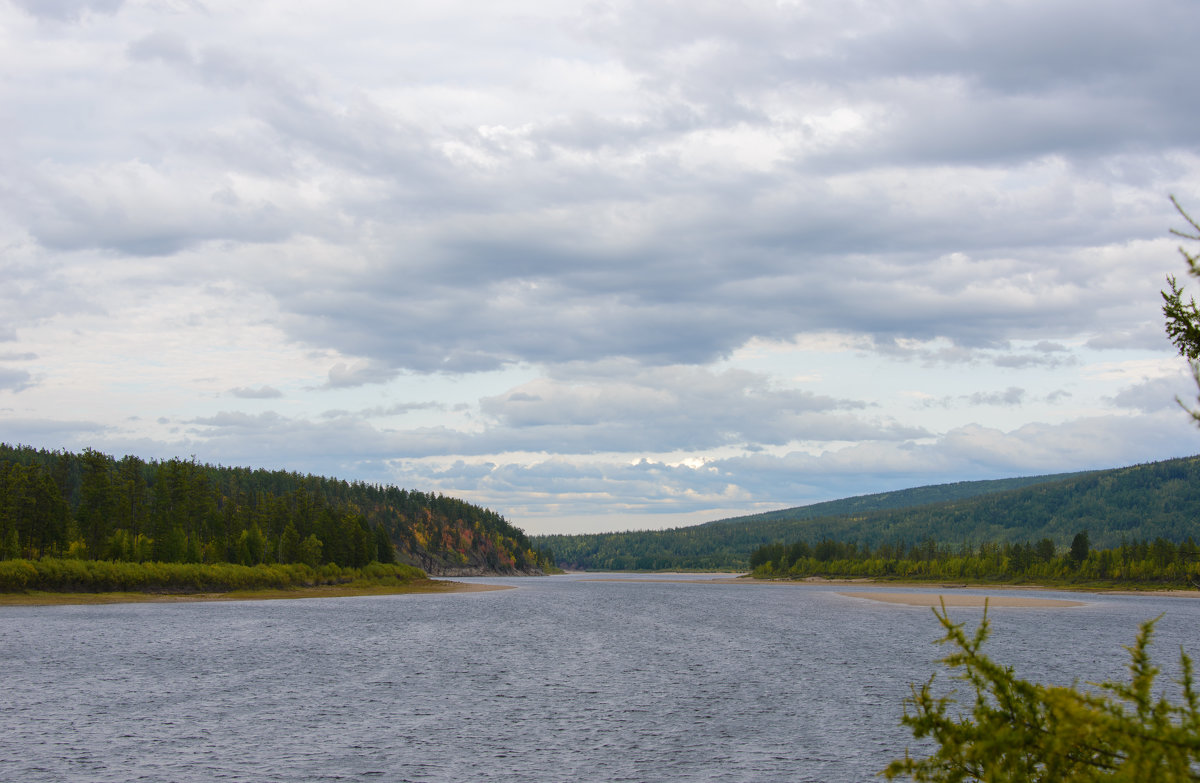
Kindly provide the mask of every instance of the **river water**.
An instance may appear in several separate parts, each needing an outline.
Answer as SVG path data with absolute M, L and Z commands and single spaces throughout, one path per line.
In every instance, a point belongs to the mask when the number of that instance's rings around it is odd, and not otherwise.
M 596 581 L 597 575 L 465 580 L 516 585 L 517 589 L 483 593 L 243 602 L 0 608 L 0 780 L 11 781 L 476 781 L 865 781 L 914 742 L 899 722 L 910 682 L 923 682 L 937 667 L 939 626 L 929 609 L 884 604 L 841 595 L 829 585 L 705 584 L 709 576 Z M 993 608 L 991 653 L 1027 677 L 1061 683 L 1123 676 L 1138 623 L 1164 612 L 1152 652 L 1168 678 L 1176 670 L 1181 644 L 1195 657 L 1200 641 L 1200 600 L 1087 595 L 1081 608 Z M 982 611 L 956 608 L 951 613 L 974 627 Z

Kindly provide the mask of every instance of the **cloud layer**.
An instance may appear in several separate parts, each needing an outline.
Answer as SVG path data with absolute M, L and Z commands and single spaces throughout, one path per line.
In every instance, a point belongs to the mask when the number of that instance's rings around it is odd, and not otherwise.
M 325 472 L 466 494 L 532 529 L 659 524 L 931 481 L 1096 467 L 1194 452 L 1198 441 L 1173 400 L 1192 386 L 1162 335 L 1157 291 L 1178 265 L 1167 193 L 1200 204 L 1197 107 L 1182 98 L 1193 78 L 1188 53 L 1200 11 L 1190 2 L 961 4 L 641 3 L 358 3 L 349 11 L 315 3 L 179 3 L 62 0 L 0 4 L 5 144 L 0 145 L 0 435 L 53 448 L 88 446 Z

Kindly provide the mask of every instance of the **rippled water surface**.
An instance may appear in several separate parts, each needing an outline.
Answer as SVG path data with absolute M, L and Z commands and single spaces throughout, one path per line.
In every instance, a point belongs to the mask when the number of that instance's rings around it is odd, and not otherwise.
M 278 601 L 0 609 L 0 780 L 45 781 L 823 781 L 865 781 L 912 742 L 898 722 L 910 684 L 934 672 L 939 628 L 930 611 L 845 597 L 827 586 L 695 584 L 666 581 L 595 581 L 593 576 L 479 581 L 517 585 L 517 589 L 490 593 Z M 994 609 L 992 653 L 1027 676 L 1059 682 L 1122 676 L 1137 624 L 1166 610 L 1153 650 L 1169 677 L 1182 644 L 1194 655 L 1200 643 L 1200 601 L 1087 595 L 1088 605 L 1071 609 Z M 961 608 L 952 613 L 973 625 L 981 611 Z

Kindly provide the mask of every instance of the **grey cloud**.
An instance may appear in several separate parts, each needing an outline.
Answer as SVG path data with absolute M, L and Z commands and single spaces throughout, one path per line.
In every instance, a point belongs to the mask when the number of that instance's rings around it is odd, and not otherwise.
M 1086 294 L 1083 281 L 1061 280 L 1019 296 L 996 295 L 1006 280 L 990 269 L 992 290 L 966 293 L 947 289 L 928 271 L 899 260 L 879 259 L 879 278 L 848 280 L 831 259 L 795 260 L 785 273 L 786 250 L 758 274 L 751 265 L 727 265 L 699 254 L 687 262 L 664 242 L 661 255 L 640 252 L 615 264 L 563 257 L 557 273 L 537 271 L 529 278 L 495 260 L 522 255 L 511 250 L 480 252 L 446 267 L 473 267 L 476 284 L 468 288 L 431 281 L 414 286 L 412 270 L 405 265 L 371 270 L 372 280 L 343 277 L 316 291 L 295 292 L 277 287 L 290 331 L 301 339 L 419 371 L 467 372 L 493 369 L 522 361 L 553 363 L 628 355 L 651 364 L 704 363 L 724 356 L 753 336 L 786 339 L 800 331 L 827 329 L 873 334 L 881 346 L 894 337 L 951 337 L 959 344 L 926 360 L 959 360 L 976 356 L 969 350 L 1005 339 L 1086 328 L 1106 308 L 1128 304 L 1125 292 L 1098 290 Z M 1072 360 L 1069 355 L 1039 350 L 1027 356 L 998 356 L 1004 366 L 1051 366 Z M 1087 308 L 1058 306 L 1068 296 L 1090 304 Z M 530 239 L 527 258 L 539 257 L 538 239 Z M 890 284 L 887 276 L 908 273 L 903 284 Z M 1013 269 L 1014 279 L 1029 273 Z
M 225 411 L 211 416 L 194 418 L 190 423 L 197 426 L 219 428 L 234 428 L 263 430 L 285 422 L 285 418 L 274 412 L 267 412 L 256 414 L 229 411 Z
M 80 168 L 75 176 L 27 166 L 21 180 L 35 197 L 12 199 L 41 243 L 54 248 L 100 247 L 140 255 L 168 254 L 212 242 L 278 243 L 281 255 L 298 236 L 319 236 L 363 263 L 328 276 L 272 263 L 237 273 L 274 294 L 284 309 L 282 325 L 297 339 L 376 361 L 373 372 L 330 375 L 330 388 L 372 382 L 400 369 L 467 374 L 513 365 L 628 356 L 649 364 L 702 363 L 722 358 L 754 336 L 786 339 L 799 332 L 828 328 L 889 339 L 949 337 L 961 356 L 1011 339 L 1079 334 L 1128 303 L 1128 291 L 1106 281 L 1106 269 L 1084 271 L 1088 249 L 1156 233 L 1169 209 L 1092 199 L 1093 186 L 1111 191 L 1111 165 L 1086 173 L 1095 145 L 1063 146 L 1104 113 L 1112 151 L 1142 150 L 1124 169 L 1146 172 L 1160 163 L 1159 104 L 1132 114 L 1108 104 L 1104 78 L 1149 79 L 1178 65 L 1160 51 L 1181 34 L 1142 23 L 1141 11 L 1106 6 L 1102 14 L 1034 8 L 965 10 L 937 3 L 914 15 L 899 6 L 838 12 L 755 4 L 735 9 L 641 4 L 577 21 L 594 57 L 619 58 L 640 77 L 635 110 L 610 116 L 594 111 L 533 114 L 509 143 L 472 125 L 415 126 L 354 87 L 311 67 L 257 56 L 235 36 L 219 46 L 163 30 L 133 41 L 127 51 L 136 67 L 179 70 L 186 88 L 231 114 L 213 115 L 235 130 L 208 133 L 166 124 L 147 131 L 164 155 Z M 804 122 L 776 117 L 765 106 L 801 116 L 831 103 L 883 108 L 885 120 L 815 151 L 799 142 L 763 171 L 727 161 L 690 162 L 682 152 L 698 135 L 748 130 L 785 138 Z M 1028 19 L 1079 12 L 1102 41 L 1126 27 L 1137 34 L 1119 46 L 1116 65 L 1099 63 L 1100 46 L 1079 34 L 1057 51 Z M 1056 155 L 1067 161 L 1060 181 L 1033 187 L 1041 201 L 1003 192 L 986 167 L 1001 157 L 1037 168 Z M 327 195 L 318 206 L 231 185 L 239 177 Z M 1018 43 L 1032 36 L 1029 74 L 1064 72 L 1057 80 L 1009 76 Z M 488 166 L 456 165 L 443 150 L 456 143 L 490 156 Z M 926 144 L 908 158 L 937 164 L 904 170 L 897 149 Z M 1162 2 L 1162 17 L 1185 21 L 1190 7 Z M 946 75 L 964 92 L 965 100 L 946 100 Z M 1144 82 L 1122 84 L 1116 92 L 1132 101 Z M 957 266 L 935 260 L 950 251 L 968 254 Z M 1031 357 L 999 357 L 1008 366 L 1031 366 Z M 949 19 L 948 26 L 918 23 L 927 16 Z M 1034 349 L 1046 362 L 1063 353 Z
M 980 406 L 1019 406 L 1026 400 L 1026 391 L 1018 387 L 1009 387 L 1005 390 L 994 392 L 978 392 L 968 395 L 962 395 L 955 397 L 944 397 L 937 399 L 926 399 L 921 403 L 921 407 L 930 408 L 936 407 L 949 408 L 959 405 Z
M 96 13 L 109 15 L 114 14 L 122 7 L 124 0 L 13 0 L 13 3 L 35 17 L 62 22 L 76 22 L 89 13 Z
M 1141 350 L 1173 350 L 1164 333 L 1162 323 L 1142 323 L 1129 325 L 1126 329 L 1106 330 L 1101 334 L 1091 338 L 1086 343 L 1086 347 L 1098 350 L 1120 350 L 1124 349 Z
M 1190 404 L 1191 398 L 1195 396 L 1195 384 L 1192 380 L 1182 376 L 1174 376 L 1147 380 L 1124 388 L 1110 399 L 1111 403 L 1120 408 L 1131 409 L 1149 413 L 1166 410 L 1178 410 L 1180 399 Z
M 691 367 L 642 368 L 633 363 L 612 361 L 593 365 L 581 364 L 565 366 L 556 377 L 538 380 L 501 396 L 481 399 L 481 411 L 494 420 L 509 442 L 542 444 L 536 449 L 572 453 L 619 450 L 661 450 L 710 447 L 732 443 L 779 444 L 795 439 L 819 440 L 920 437 L 919 430 L 885 422 L 870 421 L 842 412 L 866 409 L 861 401 L 832 398 L 798 390 L 771 389 L 766 378 L 746 372 L 715 373 Z
M 569 516 L 693 513 L 716 509 L 711 518 L 755 511 L 930 484 L 976 479 L 988 479 L 1113 467 L 1194 452 L 1197 437 L 1178 416 L 1131 418 L 1121 416 L 1085 419 L 1058 425 L 1030 425 L 1006 432 L 976 425 L 955 429 L 926 444 L 875 442 L 817 454 L 795 452 L 784 456 L 758 454 L 715 460 L 698 467 L 651 462 L 579 461 L 558 457 L 531 464 L 495 462 L 484 465 L 461 462 L 444 469 L 409 459 L 394 465 L 399 475 L 412 484 L 464 491 L 497 507 L 518 510 L 510 514 L 519 526 L 540 527 Z M 564 532 L 560 521 L 553 532 Z
M 814 441 L 901 440 L 929 437 L 927 430 L 865 415 L 866 404 L 793 390 L 771 388 L 764 377 L 742 371 L 715 373 L 690 367 L 642 368 L 628 361 L 604 364 L 567 366 L 559 378 L 544 379 L 480 402 L 485 421 L 478 431 L 458 430 L 443 426 L 421 427 L 383 432 L 371 427 L 365 420 L 437 405 L 433 403 L 413 403 L 359 411 L 329 410 L 316 422 L 285 417 L 273 412 L 252 414 L 232 411 L 191 420 L 191 436 L 219 443 L 313 441 L 338 454 L 356 454 L 365 459 L 395 458 L 414 459 L 523 452 L 587 455 L 609 452 L 660 453 L 744 445 L 754 448 L 800 440 Z M 332 439 L 342 436 L 356 439 L 355 445 L 332 445 Z
M 81 448 L 99 435 L 109 430 L 108 426 L 99 422 L 83 420 L 61 420 L 41 418 L 6 418 L 3 423 L 4 433 L 4 442 L 37 444 L 44 443 L 64 444 L 68 447 Z
M 1079 364 L 1078 358 L 1071 356 L 1060 356 L 1056 353 L 1044 351 L 1035 347 L 1039 353 L 1029 354 L 1006 354 L 993 357 L 992 362 L 999 367 L 1021 369 L 1033 367 L 1052 368 L 1070 365 Z
M 436 402 L 414 402 L 410 403 L 401 403 L 385 406 L 376 406 L 355 411 L 340 409 L 329 410 L 322 413 L 321 417 L 327 419 L 351 417 L 368 418 L 378 418 L 402 415 L 418 410 L 442 410 L 446 406 Z
M 611 17 L 593 26 L 594 33 L 622 50 L 626 62 L 655 83 L 682 91 L 692 104 L 736 117 L 748 93 L 813 84 L 835 84 L 843 94 L 862 100 L 918 83 L 960 89 L 932 113 L 914 95 L 889 106 L 877 133 L 871 134 L 855 152 L 887 154 L 906 147 L 931 160 L 961 156 L 992 161 L 1040 149 L 1077 150 L 1099 143 L 1118 147 L 1144 132 L 1130 133 L 1147 110 L 1173 119 L 1149 132 L 1191 147 L 1186 129 L 1193 114 L 1165 86 L 1190 80 L 1187 33 L 1198 21 L 1195 7 L 1167 0 L 1135 14 L 1121 4 L 1066 3 L 1050 7 L 1031 3 L 973 6 L 951 3 L 899 4 L 841 7 L 837 13 L 797 5 L 781 9 L 757 3 L 732 10 L 714 7 L 690 8 L 685 16 L 667 4 L 640 4 L 627 18 Z M 691 45 L 690 57 L 670 57 Z
M 150 34 L 130 43 L 127 48 L 127 53 L 130 58 L 136 61 L 160 61 L 174 65 L 182 65 L 190 67 L 194 64 L 193 55 L 190 47 L 183 38 L 173 33 L 158 31 Z
M 1019 405 L 1025 400 L 1025 390 L 1017 387 L 1010 387 L 1002 392 L 980 392 L 970 395 L 965 399 L 970 405 L 1014 406 Z
M 32 386 L 33 378 L 27 371 L 12 368 L 0 367 L 0 389 L 5 389 L 16 392 Z
M 94 292 L 88 283 L 73 278 L 69 271 L 70 263 L 59 258 L 49 257 L 26 241 L 18 241 L 4 247 L 3 274 L 0 274 L 0 342 L 18 340 L 19 330 L 39 324 L 59 314 L 95 314 L 104 312 L 103 305 L 93 299 Z M 8 361 L 21 361 L 38 358 L 29 352 L 17 351 L 9 354 Z M 0 182 L 0 193 L 5 187 Z
M 324 388 L 331 389 L 356 387 L 369 384 L 383 383 L 398 375 L 397 371 L 385 367 L 375 362 L 362 362 L 351 365 L 340 362 L 330 368 Z
M 229 394 L 235 397 L 243 399 L 271 399 L 280 398 L 284 396 L 280 390 L 270 386 L 264 385 L 258 388 L 246 387 L 237 387 L 229 390 Z

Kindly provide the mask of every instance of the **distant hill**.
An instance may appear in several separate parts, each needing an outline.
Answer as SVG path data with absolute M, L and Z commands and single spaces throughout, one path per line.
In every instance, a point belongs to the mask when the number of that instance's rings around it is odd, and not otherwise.
M 0 558 L 69 556 L 93 559 L 174 562 L 229 562 L 245 564 L 301 562 L 359 567 L 373 560 L 404 562 L 435 574 L 538 573 L 549 564 L 523 533 L 494 511 L 439 494 L 288 472 L 216 466 L 183 460 L 145 461 L 129 455 L 118 460 L 90 449 L 79 454 L 0 444 Z
M 862 496 L 668 530 L 605 534 L 537 536 L 534 544 L 552 550 L 557 563 L 568 568 L 596 570 L 738 570 L 748 568 L 750 552 L 767 543 L 828 539 L 872 546 L 933 540 L 942 543 L 997 541 L 1033 541 L 1048 537 L 1064 546 L 1078 530 L 1087 529 L 1095 547 L 1118 546 L 1122 540 L 1165 538 L 1177 542 L 1200 533 L 1200 456 L 1117 469 L 937 485 Z

